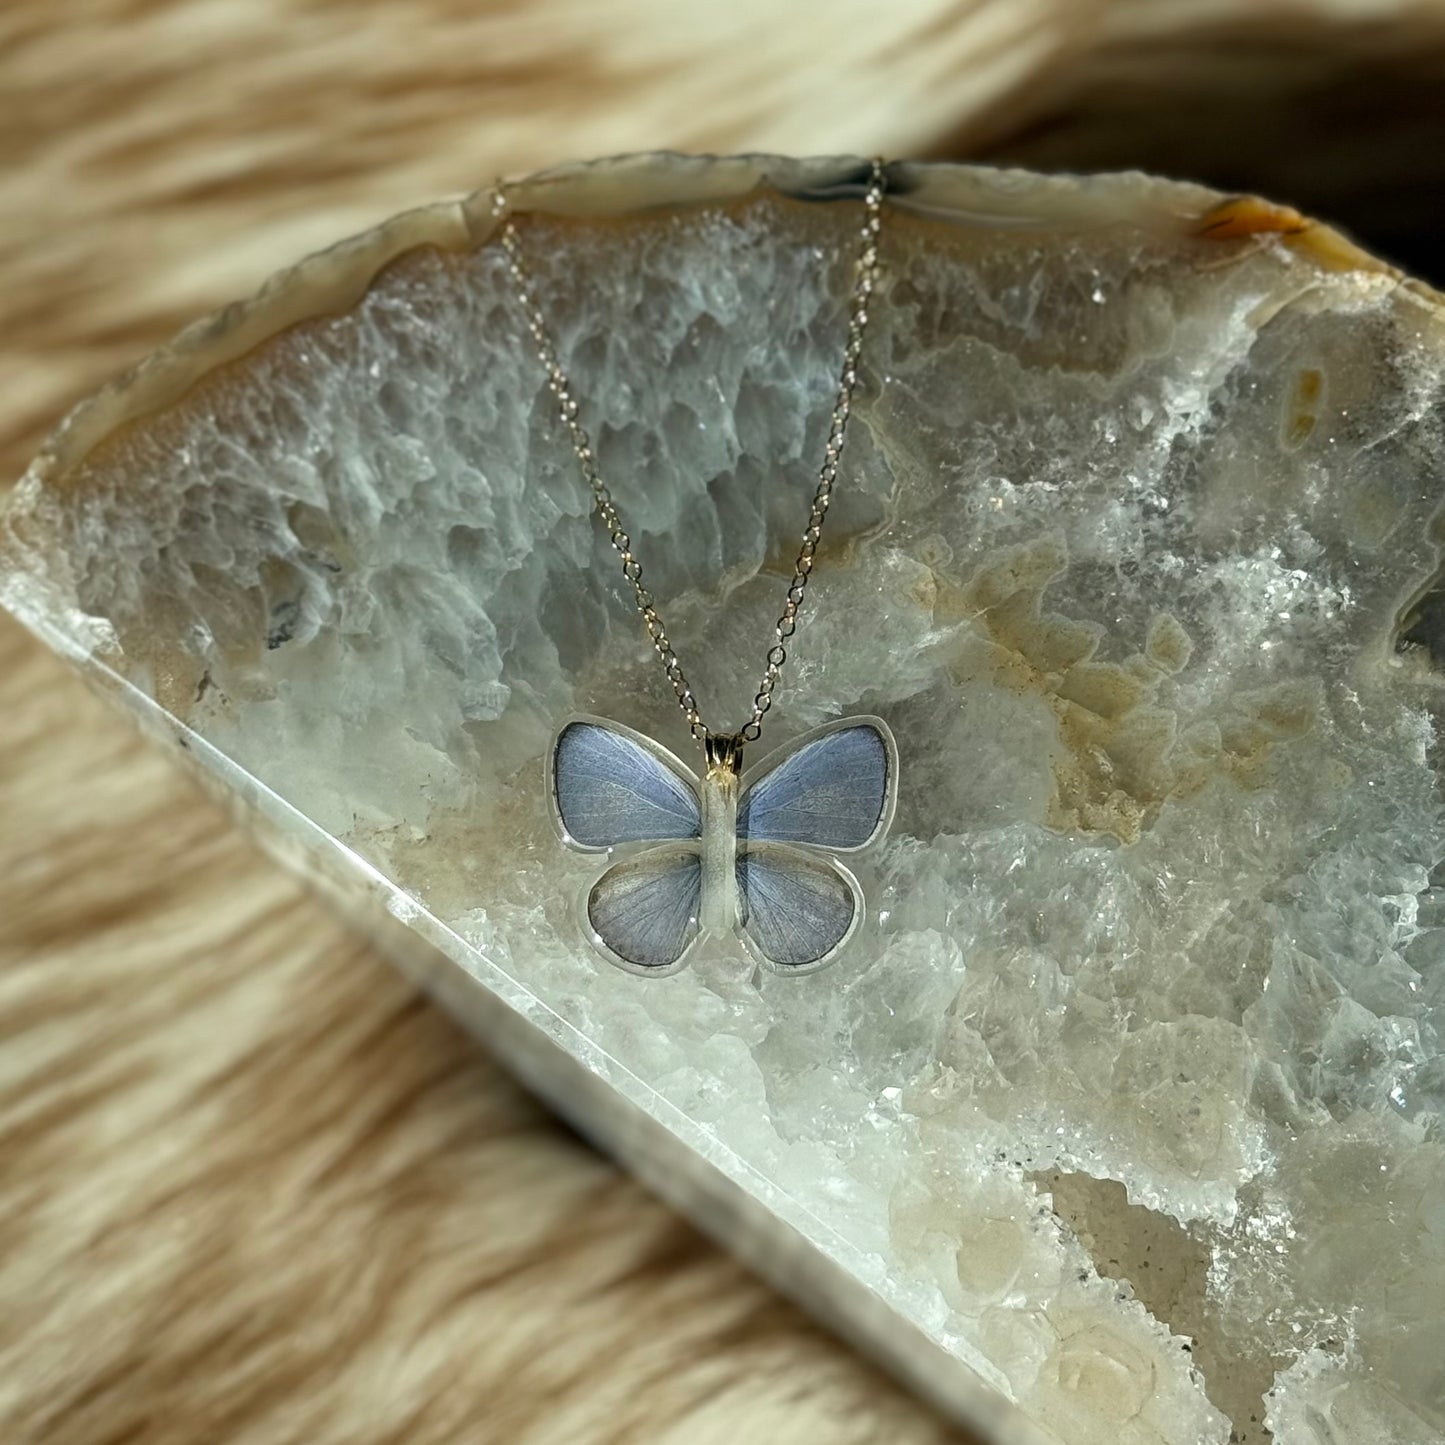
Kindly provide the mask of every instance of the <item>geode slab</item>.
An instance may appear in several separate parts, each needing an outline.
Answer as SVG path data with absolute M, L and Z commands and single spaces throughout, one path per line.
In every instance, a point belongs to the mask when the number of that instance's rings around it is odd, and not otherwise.
M 892 167 L 880 283 L 843 475 L 769 742 L 855 710 L 883 715 L 900 740 L 901 790 L 894 832 L 866 878 L 871 917 L 847 959 L 806 979 L 762 976 L 721 945 L 676 978 L 640 980 L 597 963 L 578 929 L 575 898 L 591 870 L 553 840 L 542 783 L 547 740 L 573 710 L 608 714 L 686 751 L 684 727 L 591 509 L 501 262 L 488 196 L 413 213 L 282 275 L 253 300 L 200 325 L 73 415 L 13 494 L 3 523 L 3 602 L 194 764 L 284 859 L 316 880 L 543 1093 L 662 1192 L 958 1416 L 1003 1439 L 1068 1442 L 1426 1442 L 1445 1432 L 1445 1182 L 1440 760 L 1436 727 L 1445 655 L 1445 313 L 1440 298 L 1287 209 L 1135 176 L 1072 179 L 907 164 Z M 782 597 L 828 424 L 866 166 L 853 162 L 649 157 L 567 169 L 512 188 L 526 248 L 602 464 L 709 719 L 740 721 Z

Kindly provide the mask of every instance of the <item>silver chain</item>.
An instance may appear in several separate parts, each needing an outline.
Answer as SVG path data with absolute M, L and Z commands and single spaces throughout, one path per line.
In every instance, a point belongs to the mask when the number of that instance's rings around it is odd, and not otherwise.
M 865 218 L 857 257 L 846 347 L 824 455 L 794 571 L 749 719 L 736 736 L 747 742 L 756 741 L 787 656 L 786 643 L 794 634 L 836 482 L 858 374 L 858 366 L 869 316 L 868 303 L 877 279 L 882 203 L 885 191 L 884 161 L 875 157 L 865 195 Z M 513 219 L 508 215 L 499 236 L 541 362 L 584 478 L 593 492 L 597 512 L 621 561 L 623 574 L 635 591 L 637 607 L 694 738 L 705 744 L 714 735 L 700 716 L 698 705 L 632 549 L 632 541 L 609 489 L 599 474 L 589 434 L 580 420 L 573 387 L 562 367 L 538 303 Z M 500 184 L 494 192 L 493 211 L 499 217 L 506 212 L 507 198 Z

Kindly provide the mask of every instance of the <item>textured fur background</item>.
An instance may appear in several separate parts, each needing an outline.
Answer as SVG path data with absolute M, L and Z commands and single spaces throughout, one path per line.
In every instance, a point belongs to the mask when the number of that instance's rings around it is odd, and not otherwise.
M 101 1442 L 895 1442 L 954 1439 L 922 1409 L 786 1307 L 532 1105 L 475 1046 L 241 840 L 218 814 L 10 623 L 0 618 L 0 1441 Z M 0 476 L 15 476 L 42 433 L 80 395 L 200 312 L 251 289 L 275 267 L 391 212 L 490 178 L 578 155 L 668 145 L 1133 159 L 1243 185 L 1242 155 L 1404 252 L 1424 233 L 1400 147 L 1430 118 L 1417 94 L 1438 94 L 1445 28 L 1440 4 L 1334 0 L 5 0 L 0 6 Z M 1357 108 L 1342 164 L 1289 168 L 1286 153 L 1229 139 L 1275 115 L 1297 160 L 1318 118 L 1359 72 L 1373 76 L 1382 104 Z M 1193 86 L 1194 122 L 1160 97 Z M 1426 183 L 1444 147 L 1414 147 Z

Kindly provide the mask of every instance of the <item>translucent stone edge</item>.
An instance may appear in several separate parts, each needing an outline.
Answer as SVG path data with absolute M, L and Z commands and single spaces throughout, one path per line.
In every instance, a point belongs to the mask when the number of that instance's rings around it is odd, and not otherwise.
M 705 1131 L 478 949 L 464 940 L 385 876 L 100 659 L 43 609 L 41 599 L 0 586 L 0 600 L 41 639 L 74 663 L 85 682 L 170 755 L 278 865 L 301 878 L 412 982 L 425 991 L 496 1055 L 522 1083 L 658 1196 L 768 1283 L 944 1415 L 983 1438 L 1019 1445 L 1063 1445 L 1057 1435 L 1033 1421 L 990 1379 L 988 1362 L 949 1348 L 884 1300 L 870 1279 L 869 1260 L 810 1217 L 823 1239 L 811 1237 L 785 1216 L 786 1192 L 708 1136 Z
M 494 230 L 493 185 L 467 195 L 408 210 L 276 273 L 251 298 L 234 302 L 199 320 L 73 409 L 45 442 L 26 474 L 25 483 L 61 487 L 80 462 L 115 432 L 174 404 L 207 372 L 240 359 L 281 331 L 314 318 L 345 312 L 359 301 L 380 271 L 407 252 L 424 246 L 460 253 L 482 246 Z M 1228 200 L 1205 186 L 1156 178 L 1137 172 L 1061 175 L 942 162 L 893 162 L 889 168 L 891 203 L 932 220 L 1025 229 L 1032 225 L 1104 225 L 1125 221 L 1208 236 L 1199 223 Z M 564 165 L 506 182 L 510 207 L 578 218 L 727 202 L 761 189 L 802 201 L 822 202 L 856 195 L 868 163 L 859 157 L 790 158 L 773 155 L 717 156 L 646 152 Z M 1325 269 L 1354 268 L 1398 274 L 1338 233 L 1267 202 L 1257 202 L 1245 220 L 1216 233 L 1221 240 L 1269 231 L 1293 239 L 1308 233 L 1308 249 Z

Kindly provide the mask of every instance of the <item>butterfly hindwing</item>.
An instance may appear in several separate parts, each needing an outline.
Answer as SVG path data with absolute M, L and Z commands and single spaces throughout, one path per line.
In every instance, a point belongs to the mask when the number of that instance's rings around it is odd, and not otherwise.
M 804 971 L 824 965 L 850 939 L 862 912 L 862 897 L 856 879 L 837 863 L 795 848 L 762 844 L 744 848 L 737 857 L 736 868 L 741 920 L 746 940 L 770 965 L 788 972 Z
M 549 786 L 556 814 L 567 842 L 582 851 L 602 851 L 622 844 L 695 839 L 701 834 L 701 814 L 695 780 L 679 760 L 644 736 L 612 723 L 579 717 L 565 725 L 558 734 L 552 751 Z
M 651 848 L 611 866 L 595 881 L 586 898 L 586 918 L 595 942 L 618 963 L 632 971 L 653 974 L 667 972 L 679 966 L 697 934 L 701 892 L 701 859 L 697 848 L 684 844 Z

